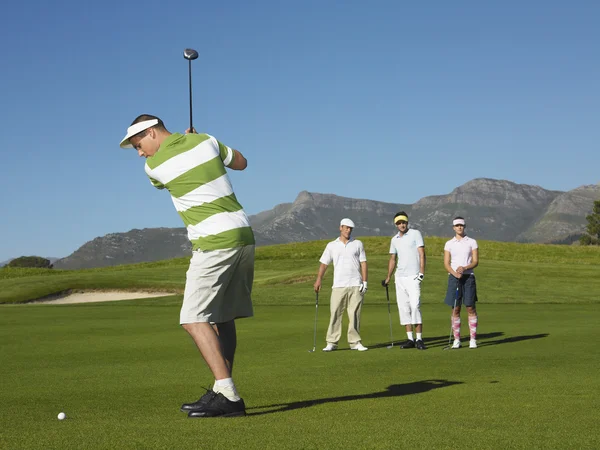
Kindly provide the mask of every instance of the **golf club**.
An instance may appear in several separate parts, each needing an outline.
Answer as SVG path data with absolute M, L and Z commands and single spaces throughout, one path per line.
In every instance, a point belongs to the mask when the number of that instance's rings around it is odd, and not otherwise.
M 197 59 L 198 55 L 197 51 L 190 48 L 186 48 L 183 53 L 184 59 L 188 60 L 189 74 L 189 92 L 190 114 L 190 133 L 192 133 L 194 129 L 193 130 L 192 107 L 192 82 L 191 65 L 191 61 Z
M 386 291 L 387 303 L 388 309 L 388 313 L 390 332 L 390 338 L 391 344 L 386 347 L 389 349 L 393 348 L 393 343 L 394 345 L 393 338 L 392 325 L 392 321 L 390 305 L 390 300 L 389 295 L 388 284 L 386 284 L 385 280 L 382 280 L 381 284 L 385 287 Z
M 317 327 L 318 307 L 318 302 L 319 294 L 320 293 L 316 292 L 315 313 L 314 330 L 313 349 L 308 351 L 311 353 L 315 352 L 316 348 L 316 339 Z
M 452 344 L 453 332 L 453 320 L 454 310 L 456 307 L 457 301 L 459 294 L 459 282 L 457 282 L 457 286 L 455 296 L 454 304 L 451 315 L 451 325 L 450 332 L 449 341 L 447 346 L 442 349 L 444 350 L 451 349 Z

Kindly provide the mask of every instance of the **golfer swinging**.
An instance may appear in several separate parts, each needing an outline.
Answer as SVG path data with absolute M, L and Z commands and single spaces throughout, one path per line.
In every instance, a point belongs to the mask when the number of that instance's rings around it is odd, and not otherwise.
M 401 325 L 405 325 L 408 340 L 399 346 L 404 349 L 409 348 L 416 348 L 420 350 L 426 350 L 422 337 L 422 318 L 420 308 L 420 299 L 421 283 L 424 278 L 426 260 L 423 237 L 419 231 L 408 228 L 408 215 L 402 210 L 394 216 L 394 222 L 399 232 L 391 239 L 390 250 L 390 258 L 388 264 L 388 273 L 383 285 L 388 286 L 392 274 L 395 270 L 396 295 Z M 416 333 L 416 343 L 413 335 L 413 325 Z
M 327 344 L 323 351 L 329 352 L 337 349 L 342 330 L 342 319 L 345 308 L 347 309 L 349 320 L 347 339 L 352 350 L 365 351 L 369 349 L 361 343 L 360 328 L 360 319 L 363 300 L 367 289 L 367 275 L 368 271 L 365 250 L 361 241 L 351 238 L 351 234 L 355 226 L 352 220 L 345 218 L 340 223 L 340 237 L 333 241 L 328 243 L 320 259 L 320 265 L 314 287 L 315 293 L 320 291 L 323 277 L 329 264 L 333 262 L 334 266 L 333 286 L 330 303 L 330 321 L 326 336 Z
M 453 221 L 453 226 L 455 233 L 455 237 L 447 242 L 444 247 L 444 265 L 449 274 L 447 292 L 444 302 L 452 308 L 451 324 L 454 338 L 452 349 L 461 348 L 460 331 L 461 321 L 460 317 L 461 305 L 464 304 L 467 308 L 470 333 L 470 343 L 469 348 L 478 348 L 476 339 L 478 320 L 476 308 L 477 297 L 475 277 L 473 269 L 478 266 L 478 245 L 476 241 L 465 234 L 466 223 L 463 217 L 456 217 Z
M 188 413 L 189 418 L 245 415 L 245 404 L 238 394 L 231 375 L 236 345 L 235 319 L 253 316 L 251 294 L 254 272 L 254 236 L 247 216 L 237 200 L 225 169 L 244 170 L 248 163 L 240 152 L 224 145 L 210 135 L 170 133 L 158 117 L 150 115 L 141 115 L 134 120 L 120 144 L 121 148 L 135 148 L 139 156 L 146 158 L 145 171 L 154 187 L 168 190 L 178 213 L 185 223 L 194 252 L 186 276 L 185 289 L 179 324 L 189 333 L 215 378 L 215 384 L 198 401 L 182 405 L 181 410 Z

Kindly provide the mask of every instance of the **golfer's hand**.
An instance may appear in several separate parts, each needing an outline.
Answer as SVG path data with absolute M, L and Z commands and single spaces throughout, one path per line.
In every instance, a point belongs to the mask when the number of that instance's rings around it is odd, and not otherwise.
M 388 276 L 384 281 L 383 279 L 381 283 L 383 287 L 387 287 L 389 284 L 389 282 L 390 280 Z
M 318 293 L 320 291 L 321 287 L 321 282 L 322 281 L 318 280 L 314 283 L 314 291 Z
M 359 287 L 359 291 L 361 294 L 365 294 L 367 290 L 367 281 L 363 281 L 361 285 Z
M 419 280 L 417 281 L 422 282 L 424 278 L 424 274 L 422 273 L 418 273 L 418 275 L 413 279 L 415 280 Z
M 185 134 L 191 134 L 189 133 L 197 134 L 196 130 L 194 129 L 196 128 L 192 128 L 190 132 L 190 128 L 189 128 L 185 130 Z
M 461 277 L 464 272 L 464 270 L 465 270 L 463 266 L 459 266 L 456 270 L 456 271 Z

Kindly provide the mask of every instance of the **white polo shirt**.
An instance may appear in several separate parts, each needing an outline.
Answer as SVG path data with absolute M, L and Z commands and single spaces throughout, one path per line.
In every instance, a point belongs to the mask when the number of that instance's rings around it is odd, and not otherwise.
M 404 235 L 397 234 L 392 238 L 389 253 L 395 254 L 397 259 L 396 271 L 395 273 L 396 277 L 414 276 L 420 272 L 420 258 L 417 248 L 424 247 L 424 243 L 422 235 L 419 230 L 409 229 Z
M 363 243 L 359 240 L 351 238 L 345 245 L 339 238 L 334 241 L 328 243 L 319 261 L 323 264 L 328 265 L 333 262 L 334 266 L 333 288 L 360 286 L 362 282 L 360 263 L 367 261 Z
M 451 256 L 451 261 L 450 265 L 454 271 L 460 266 L 464 267 L 471 264 L 473 250 L 478 249 L 478 245 L 475 239 L 470 238 L 466 236 L 459 240 L 455 237 L 445 243 L 444 250 L 449 252 Z M 462 273 L 467 274 L 472 274 L 474 269 L 467 269 Z

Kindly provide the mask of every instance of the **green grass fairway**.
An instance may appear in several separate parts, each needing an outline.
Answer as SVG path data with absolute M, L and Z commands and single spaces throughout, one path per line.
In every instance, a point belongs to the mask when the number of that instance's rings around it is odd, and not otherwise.
M 428 351 L 385 349 L 389 339 L 387 306 L 378 304 L 364 307 L 362 333 L 370 351 L 361 353 L 343 349 L 327 354 L 320 351 L 327 320 L 326 308 L 322 308 L 319 321 L 319 351 L 311 354 L 314 307 L 257 306 L 255 318 L 238 321 L 240 343 L 236 365 L 236 382 L 248 405 L 248 418 L 189 420 L 178 409 L 180 403 L 196 399 L 211 378 L 188 338 L 177 325 L 178 298 L 78 306 L 4 306 L 0 320 L 2 373 L 2 427 L 0 433 L 0 448 L 461 448 L 598 448 L 597 424 L 599 311 L 595 305 L 480 305 L 481 329 L 480 348 L 443 351 L 449 331 L 446 308 L 430 305 L 423 308 L 428 326 Z M 68 418 L 60 423 L 55 417 L 62 410 Z M 394 327 L 397 338 L 401 336 L 395 315 Z M 410 432 L 420 439 L 406 438 Z
M 361 334 L 369 352 L 348 351 L 344 334 L 338 352 L 321 353 L 329 315 L 329 288 L 320 295 L 317 352 L 313 353 L 314 293 L 310 290 L 318 264 L 311 244 L 259 249 L 255 289 L 255 318 L 237 321 L 239 342 L 234 377 L 248 408 L 248 417 L 228 419 L 189 419 L 178 410 L 181 403 L 196 400 L 213 380 L 192 342 L 178 324 L 181 295 L 153 299 L 79 305 L 8 304 L 0 306 L 0 449 L 31 449 L 204 448 L 215 449 L 378 449 L 419 448 L 425 449 L 600 448 L 598 403 L 599 393 L 600 288 L 598 260 L 557 250 L 518 248 L 521 256 L 516 259 L 489 256 L 478 269 L 479 349 L 442 350 L 450 336 L 449 309 L 441 303 L 446 281 L 439 254 L 432 252 L 423 291 L 424 335 L 428 351 L 387 349 L 390 340 L 385 290 L 377 284 L 384 274 L 387 258 L 374 250 L 385 241 L 369 240 L 370 285 L 362 315 Z M 139 288 L 172 289 L 183 282 L 186 260 L 173 261 L 90 271 L 0 271 L 0 302 L 16 303 L 87 284 L 97 289 Z M 393 304 L 393 326 L 396 343 L 405 338 Z M 55 416 L 63 410 L 68 418 L 59 422 Z M 496 254 L 507 254 L 500 243 Z M 330 286 L 331 268 L 325 285 Z

